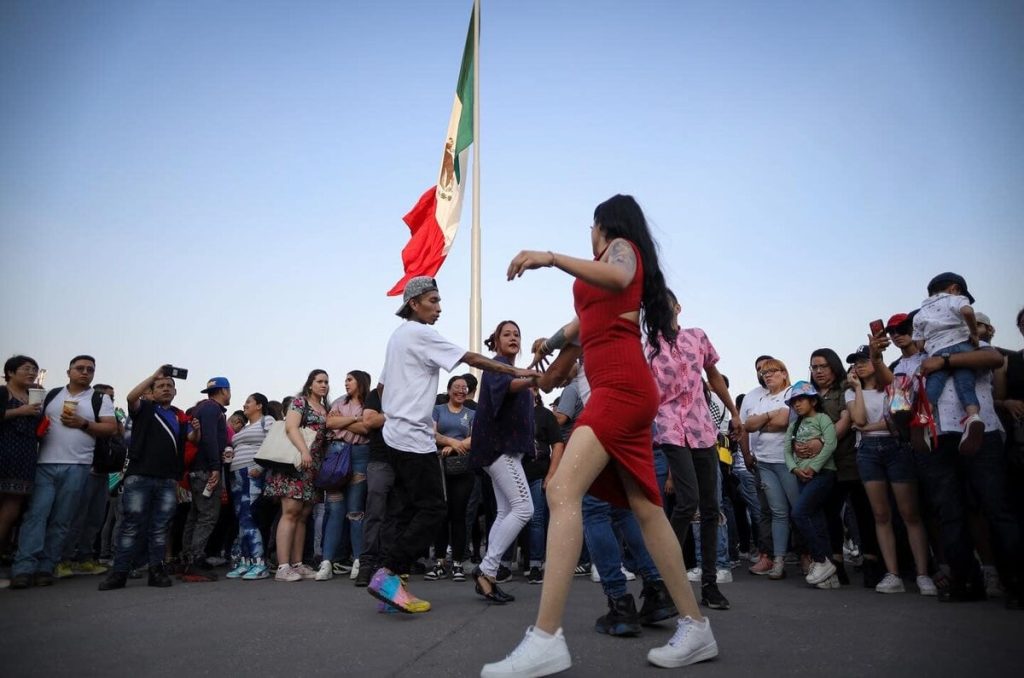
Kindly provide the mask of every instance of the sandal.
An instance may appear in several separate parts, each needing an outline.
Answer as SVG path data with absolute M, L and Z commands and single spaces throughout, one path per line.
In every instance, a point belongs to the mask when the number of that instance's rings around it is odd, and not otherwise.
M 516 600 L 513 596 L 501 590 L 493 579 L 484 574 L 478 566 L 473 570 L 472 575 L 475 581 L 475 589 L 476 593 L 482 596 L 487 600 L 495 604 L 505 604 Z

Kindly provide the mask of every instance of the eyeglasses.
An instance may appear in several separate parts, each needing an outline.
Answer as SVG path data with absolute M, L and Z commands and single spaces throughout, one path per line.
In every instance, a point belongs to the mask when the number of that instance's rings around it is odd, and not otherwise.
M 811 364 L 808 369 L 813 372 L 821 372 L 825 371 L 829 369 L 829 365 L 825 364 Z
M 91 366 L 75 366 L 70 368 L 80 373 L 95 373 L 95 367 Z
M 36 367 L 30 364 L 25 364 L 17 368 L 16 372 L 23 372 L 27 373 L 34 374 L 39 372 L 39 368 Z
M 763 378 L 782 372 L 782 370 L 773 368 L 771 369 L 761 370 L 763 371 L 759 372 L 759 376 Z

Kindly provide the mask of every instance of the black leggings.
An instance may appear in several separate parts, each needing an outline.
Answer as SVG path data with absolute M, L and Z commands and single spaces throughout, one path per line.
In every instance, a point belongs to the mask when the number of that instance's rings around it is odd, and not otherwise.
M 861 553 L 878 558 L 879 550 L 874 524 L 874 516 L 864 486 L 860 480 L 846 480 L 836 482 L 825 504 L 826 519 L 833 555 L 843 554 L 844 531 L 842 513 L 844 503 L 848 502 L 852 508 L 856 519 L 861 542 L 860 547 Z
M 448 545 L 452 546 L 452 558 L 454 562 L 461 562 L 465 555 L 467 542 L 467 522 L 466 518 L 469 501 L 474 485 L 474 475 L 470 472 L 454 475 L 445 475 L 445 480 L 447 499 L 447 513 L 446 518 L 440 526 L 434 543 L 436 559 L 443 559 Z

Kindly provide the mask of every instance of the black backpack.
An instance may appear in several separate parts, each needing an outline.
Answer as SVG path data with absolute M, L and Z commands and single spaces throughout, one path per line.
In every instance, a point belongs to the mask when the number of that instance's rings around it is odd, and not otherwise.
M 92 469 L 99 473 L 118 473 L 124 470 L 127 459 L 127 448 L 122 435 L 116 433 L 109 436 L 97 436 L 95 440 Z M 99 422 L 102 403 L 103 393 L 94 390 L 91 400 L 95 421 Z M 44 417 L 46 409 L 63 387 L 50 390 L 44 400 L 43 407 Z

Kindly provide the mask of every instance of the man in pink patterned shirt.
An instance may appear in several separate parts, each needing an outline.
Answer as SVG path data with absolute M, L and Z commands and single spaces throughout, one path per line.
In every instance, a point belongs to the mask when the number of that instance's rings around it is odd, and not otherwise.
M 715 609 L 728 609 L 729 603 L 717 588 L 716 551 L 719 513 L 717 431 L 703 390 L 702 377 L 706 373 L 709 387 L 722 401 L 732 417 L 731 428 L 738 424 L 739 416 L 723 377 L 716 367 L 719 357 L 704 331 L 698 328 L 686 328 L 679 331 L 673 345 L 663 344 L 661 352 L 651 363 L 652 372 L 660 391 L 660 403 L 656 421 L 655 444 L 661 447 L 667 458 L 675 491 L 676 504 L 670 521 L 682 546 L 699 505 L 700 510 L 702 551 L 701 556 L 702 604 Z M 674 295 L 669 292 L 675 315 L 672 325 L 678 329 L 678 319 L 681 308 Z

